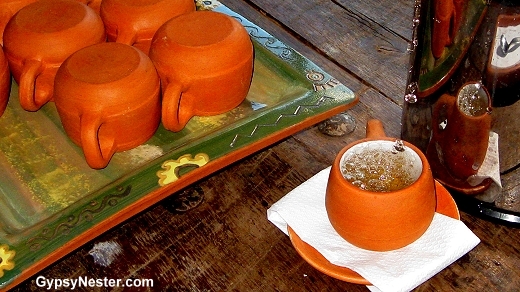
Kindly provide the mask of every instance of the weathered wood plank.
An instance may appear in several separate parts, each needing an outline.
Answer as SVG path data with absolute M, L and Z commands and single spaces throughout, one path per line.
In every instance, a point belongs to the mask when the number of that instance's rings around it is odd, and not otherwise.
M 330 1 L 294 1 L 254 0 L 253 3 L 260 9 L 278 21 L 286 28 L 296 34 L 306 42 L 311 44 L 318 50 L 334 61 L 345 70 L 381 92 L 386 96 L 401 104 L 407 79 L 407 67 L 409 63 L 408 42 L 394 32 L 376 23 L 365 15 L 357 11 L 347 10 L 342 6 Z M 412 12 L 409 18 L 411 27 Z M 395 9 L 390 11 L 397 13 Z M 404 18 L 401 14 L 398 18 Z
M 371 19 L 380 26 L 397 34 L 406 40 L 410 40 L 412 36 L 412 28 L 411 21 L 413 16 L 415 1 L 409 0 L 384 1 L 372 0 L 337 0 L 336 3 L 348 11 L 353 11 L 353 14 L 363 15 L 366 19 Z
M 303 42 L 300 36 L 292 32 L 287 30 L 275 19 L 266 17 L 265 13 L 256 9 L 240 0 L 225 0 L 221 2 L 234 11 L 244 16 L 249 20 L 261 27 L 276 38 L 297 51 L 307 58 L 355 92 L 361 89 L 363 86 L 360 80 L 350 74 L 325 55 L 320 53 L 314 48 Z

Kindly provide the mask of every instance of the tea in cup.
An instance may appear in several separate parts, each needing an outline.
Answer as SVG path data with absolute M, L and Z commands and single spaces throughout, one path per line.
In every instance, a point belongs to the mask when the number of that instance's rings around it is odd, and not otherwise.
M 114 154 L 119 151 L 129 150 L 140 145 L 153 136 L 160 122 L 160 79 L 150 59 L 141 51 L 131 46 L 118 43 L 110 42 L 90 46 L 80 50 L 70 56 L 59 69 L 56 76 L 55 91 L 55 105 L 66 133 L 74 142 L 82 147 L 86 160 L 90 167 L 97 169 L 106 167 Z
M 10 94 L 11 82 L 11 77 L 9 69 L 7 60 L 3 52 L 2 46 L 0 46 L 0 115 L 1 117 L 7 106 Z
M 28 5 L 23 8 L 14 15 L 8 23 L 4 32 L 4 49 L 13 76 L 19 86 L 19 95 L 21 106 L 27 111 L 35 111 L 52 99 L 55 74 L 62 62 L 73 53 L 80 49 L 93 44 L 104 42 L 105 38 L 104 26 L 100 17 L 90 8 L 86 5 L 74 0 L 41 0 Z
M 367 250 L 382 251 L 394 250 L 405 246 L 417 240 L 427 229 L 433 219 L 436 207 L 435 182 L 427 160 L 423 153 L 410 143 L 398 139 L 386 137 L 381 122 L 377 120 L 370 120 L 367 124 L 367 138 L 352 143 L 343 148 L 336 157 L 332 166 L 327 185 L 325 199 L 327 214 L 332 225 L 339 235 L 351 244 Z
M 100 14 L 104 22 L 107 34 L 108 40 L 135 46 L 147 54 L 153 37 L 158 28 L 170 19 L 187 12 L 195 11 L 196 8 L 194 0 L 103 0 L 100 7 Z
M 253 46 L 250 38 L 244 27 L 236 19 L 222 13 L 211 11 L 195 11 L 178 16 L 165 23 L 156 33 L 153 39 L 149 55 L 156 67 L 160 76 L 163 96 L 162 107 L 162 121 L 165 128 L 172 131 L 181 131 L 193 116 L 209 116 L 224 113 L 238 106 L 246 97 L 250 87 L 253 71 Z M 208 32 L 205 28 L 211 28 Z

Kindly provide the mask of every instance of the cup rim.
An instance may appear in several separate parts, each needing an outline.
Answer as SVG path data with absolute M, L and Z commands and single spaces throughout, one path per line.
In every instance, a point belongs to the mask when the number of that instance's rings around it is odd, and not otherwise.
M 467 82 L 462 85 L 454 98 L 455 98 L 455 105 L 459 112 L 463 114 L 466 118 L 473 120 L 478 120 L 485 116 L 490 114 L 490 110 L 492 107 L 490 96 L 489 92 L 488 92 L 487 88 L 478 82 Z M 481 92 L 485 95 L 487 102 L 487 107 L 485 112 L 479 115 L 472 115 L 466 112 L 466 110 L 462 109 L 461 104 L 461 98 L 462 100 L 461 94 L 462 90 L 466 87 L 470 86 L 474 85 L 478 87 L 477 91 L 483 91 Z M 483 96 L 479 96 L 480 100 L 485 98 Z
M 431 172 L 431 168 L 428 162 L 426 157 L 422 151 L 412 144 L 404 140 L 396 138 L 390 137 L 379 137 L 377 138 L 365 138 L 351 143 L 344 147 L 337 155 L 334 161 L 333 169 L 334 167 L 339 173 L 340 178 L 342 178 L 341 182 L 351 188 L 355 189 L 361 193 L 372 195 L 381 196 L 387 196 L 393 194 L 403 193 L 403 190 L 409 189 L 422 183 L 429 176 L 431 176 L 433 182 L 433 175 L 429 174 Z M 422 165 L 422 170 L 419 176 L 411 184 L 404 188 L 392 191 L 381 192 L 369 190 L 365 190 L 358 187 L 353 184 L 345 178 L 341 172 L 340 165 L 345 154 L 348 150 L 357 145 L 368 142 L 377 141 L 382 141 L 395 142 L 399 140 L 403 141 L 405 147 L 406 147 L 413 151 L 419 158 Z

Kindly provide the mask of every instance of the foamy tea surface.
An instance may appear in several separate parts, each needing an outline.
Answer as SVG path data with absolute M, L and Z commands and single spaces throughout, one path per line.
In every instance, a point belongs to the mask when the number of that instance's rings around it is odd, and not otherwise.
M 417 180 L 422 170 L 422 164 L 418 155 L 411 149 L 395 142 L 389 141 L 373 141 L 359 144 L 348 150 L 344 155 L 340 162 L 340 169 L 345 179 L 361 189 L 366 190 L 380 192 L 389 192 L 399 190 L 407 187 Z

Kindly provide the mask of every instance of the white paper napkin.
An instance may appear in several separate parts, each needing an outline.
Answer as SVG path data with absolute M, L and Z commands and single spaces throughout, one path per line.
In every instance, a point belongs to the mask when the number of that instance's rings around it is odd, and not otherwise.
M 462 222 L 441 214 L 436 213 L 430 226 L 424 235 L 412 244 L 397 250 L 386 252 L 377 252 L 361 249 L 352 245 L 339 236 L 330 223 L 325 208 L 325 193 L 330 166 L 302 184 L 271 206 L 267 211 L 267 216 L 270 221 L 286 234 L 288 225 L 305 242 L 320 252 L 327 260 L 336 265 L 346 267 L 358 273 L 374 286 L 367 286 L 371 291 L 410 291 L 449 265 L 475 247 L 481 241 Z

